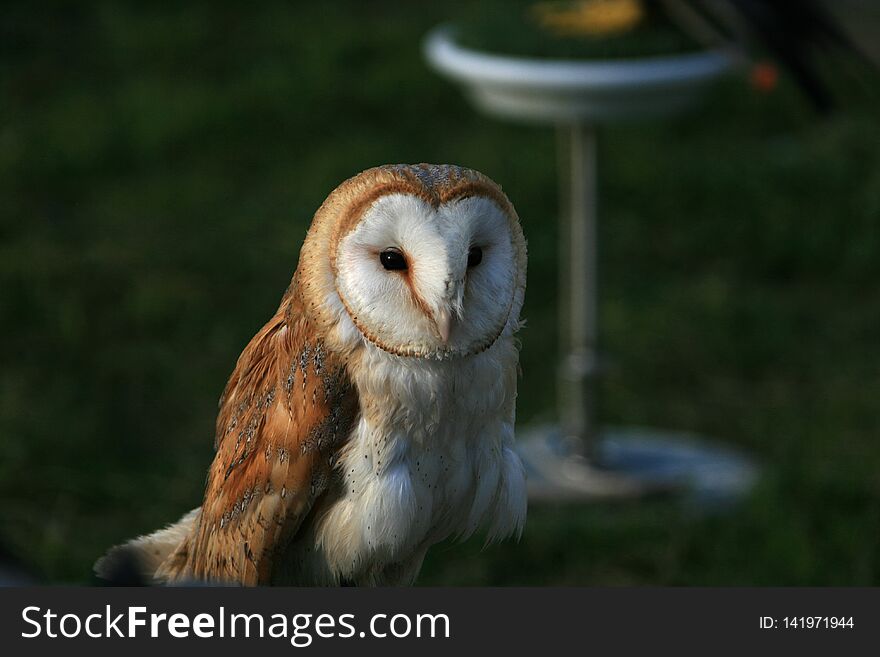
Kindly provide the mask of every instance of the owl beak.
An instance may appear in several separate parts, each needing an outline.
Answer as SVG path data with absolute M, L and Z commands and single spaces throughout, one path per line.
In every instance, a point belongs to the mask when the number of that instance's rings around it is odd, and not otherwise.
M 439 308 L 434 314 L 434 321 L 441 341 L 445 346 L 448 342 L 452 324 L 452 316 L 448 309 L 444 308 Z

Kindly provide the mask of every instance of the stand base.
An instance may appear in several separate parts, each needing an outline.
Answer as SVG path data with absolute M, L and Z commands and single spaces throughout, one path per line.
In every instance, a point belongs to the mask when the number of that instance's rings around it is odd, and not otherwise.
M 715 507 L 727 505 L 741 498 L 752 489 L 757 479 L 757 467 L 743 455 L 732 449 L 709 442 L 692 434 L 664 432 L 639 428 L 612 428 L 602 432 L 596 446 L 596 461 L 592 462 L 569 449 L 559 428 L 555 426 L 538 426 L 519 431 L 519 450 L 528 474 L 529 498 L 534 501 L 599 501 L 635 498 L 653 494 L 672 493 L 684 495 L 687 501 L 702 507 Z

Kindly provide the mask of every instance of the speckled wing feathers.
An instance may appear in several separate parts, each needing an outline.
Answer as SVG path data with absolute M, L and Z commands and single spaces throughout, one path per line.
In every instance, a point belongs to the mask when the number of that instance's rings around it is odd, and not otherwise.
M 158 571 L 157 578 L 170 580 L 186 578 L 254 585 L 270 581 L 274 556 L 283 550 L 328 487 L 339 448 L 349 434 L 357 409 L 357 396 L 347 376 L 344 361 L 328 351 L 305 311 L 295 277 L 276 315 L 256 335 L 243 352 L 221 398 L 216 428 L 216 456 L 209 470 L 203 507 L 192 534 Z

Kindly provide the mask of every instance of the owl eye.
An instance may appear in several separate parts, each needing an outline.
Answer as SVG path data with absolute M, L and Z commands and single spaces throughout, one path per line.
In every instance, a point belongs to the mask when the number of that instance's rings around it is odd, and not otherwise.
M 408 267 L 405 257 L 398 249 L 386 249 L 379 254 L 379 258 L 382 265 L 386 270 L 406 270 Z
M 474 246 L 469 249 L 467 263 L 468 268 L 474 267 L 480 264 L 482 260 L 483 256 L 483 252 L 481 248 L 477 246 Z

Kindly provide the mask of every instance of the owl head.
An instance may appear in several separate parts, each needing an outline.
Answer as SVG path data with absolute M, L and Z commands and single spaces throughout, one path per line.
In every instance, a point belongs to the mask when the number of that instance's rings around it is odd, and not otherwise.
M 306 301 L 315 314 L 350 338 L 363 338 L 382 350 L 399 356 L 443 359 L 467 356 L 488 349 L 503 333 L 516 331 L 524 295 L 526 271 L 526 245 L 516 212 L 498 185 L 480 173 L 456 166 L 419 164 L 384 166 L 370 169 L 348 180 L 332 192 L 317 212 L 301 252 L 298 275 Z

